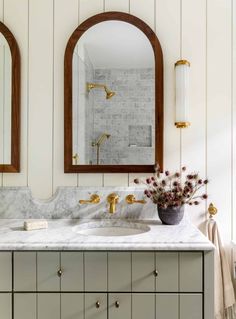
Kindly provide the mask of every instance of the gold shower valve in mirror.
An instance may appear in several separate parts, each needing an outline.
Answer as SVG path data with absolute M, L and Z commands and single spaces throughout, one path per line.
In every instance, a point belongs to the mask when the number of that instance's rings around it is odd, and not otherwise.
M 91 195 L 89 200 L 79 200 L 79 203 L 82 204 L 98 204 L 100 201 L 100 196 L 96 194 L 93 194 Z
M 126 196 L 126 202 L 129 204 L 139 203 L 142 204 L 146 204 L 146 200 L 136 200 L 135 196 L 132 194 L 130 194 Z

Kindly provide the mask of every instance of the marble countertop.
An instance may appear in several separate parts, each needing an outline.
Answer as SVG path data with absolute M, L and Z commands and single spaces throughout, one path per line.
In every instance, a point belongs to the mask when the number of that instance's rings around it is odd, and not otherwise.
M 189 221 L 184 221 L 180 224 L 176 226 L 166 226 L 157 221 L 135 221 L 141 227 L 148 226 L 150 230 L 141 234 L 125 236 L 108 236 L 110 237 L 77 234 L 74 230 L 79 226 L 86 228 L 86 223 L 92 220 L 66 219 L 54 219 L 48 220 L 48 229 L 28 231 L 24 231 L 23 226 L 23 219 L 0 219 L 0 250 L 81 250 L 198 250 L 202 251 L 215 249 L 214 247 L 202 233 L 193 225 Z

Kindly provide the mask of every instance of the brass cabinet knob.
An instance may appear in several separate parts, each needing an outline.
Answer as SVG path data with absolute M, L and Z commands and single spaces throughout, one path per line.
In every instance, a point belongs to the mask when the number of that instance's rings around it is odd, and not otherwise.
M 57 273 L 59 278 L 60 277 L 62 276 L 62 270 L 60 268 Z
M 119 301 L 116 301 L 115 303 L 115 307 L 118 308 L 120 307 L 120 305 Z
M 100 302 L 98 300 L 95 305 L 96 305 L 96 308 L 100 308 Z
M 127 204 L 133 204 L 135 203 L 146 204 L 146 200 L 136 200 L 135 196 L 132 194 L 130 194 L 126 196 L 126 200 Z
M 153 272 L 154 276 L 157 277 L 159 273 L 158 274 L 158 270 L 155 269 Z

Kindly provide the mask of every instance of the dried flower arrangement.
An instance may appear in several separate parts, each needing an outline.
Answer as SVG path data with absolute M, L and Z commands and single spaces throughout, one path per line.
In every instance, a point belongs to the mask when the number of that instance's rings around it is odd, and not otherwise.
M 198 173 L 186 173 L 186 167 L 182 167 L 181 172 L 176 172 L 172 174 L 168 171 L 161 173 L 158 167 L 154 176 L 149 177 L 144 181 L 136 178 L 134 181 L 135 184 L 143 184 L 147 185 L 147 189 L 145 189 L 144 194 L 154 202 L 158 207 L 162 209 L 166 209 L 169 207 L 180 207 L 186 204 L 191 206 L 200 204 L 200 200 L 205 200 L 208 196 L 204 193 L 199 196 L 199 190 L 207 184 L 208 184 L 208 179 L 201 179 Z

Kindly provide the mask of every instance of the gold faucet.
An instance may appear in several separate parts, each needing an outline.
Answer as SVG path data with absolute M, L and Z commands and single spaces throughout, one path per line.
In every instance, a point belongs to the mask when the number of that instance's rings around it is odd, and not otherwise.
M 93 194 L 91 195 L 89 200 L 79 200 L 79 203 L 82 204 L 98 204 L 100 202 L 100 198 L 99 195 L 95 194 Z
M 126 202 L 129 204 L 139 203 L 142 204 L 146 204 L 146 200 L 136 200 L 135 196 L 131 194 L 129 195 L 127 195 L 126 198 Z
M 115 213 L 116 209 L 116 204 L 118 203 L 119 197 L 116 193 L 111 193 L 109 196 L 108 194 L 107 201 L 110 205 L 110 207 L 109 211 L 111 214 Z

